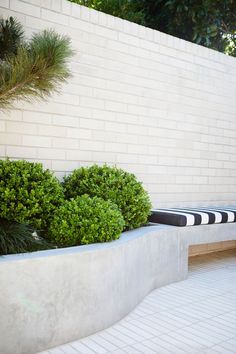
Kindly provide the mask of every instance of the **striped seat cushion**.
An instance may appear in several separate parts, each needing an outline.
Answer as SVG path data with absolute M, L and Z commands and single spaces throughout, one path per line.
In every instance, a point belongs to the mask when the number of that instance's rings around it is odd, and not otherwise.
M 213 207 L 205 208 L 207 207 L 193 208 L 182 208 L 160 209 L 153 209 L 149 221 L 155 223 L 165 224 L 179 226 L 188 226 L 208 224 L 236 222 L 236 206 L 231 206 L 227 207 Z

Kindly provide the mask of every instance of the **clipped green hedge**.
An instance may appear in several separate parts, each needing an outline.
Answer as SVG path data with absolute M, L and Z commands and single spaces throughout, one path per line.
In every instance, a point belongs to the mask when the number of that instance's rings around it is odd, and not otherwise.
M 91 198 L 87 195 L 85 195 L 64 202 L 55 212 L 49 230 L 49 237 L 51 241 L 62 247 L 65 246 L 71 246 L 110 241 L 119 238 L 120 235 L 124 226 L 124 221 L 122 216 L 116 205 L 109 201 L 104 201 L 103 199 L 96 197 Z
M 63 190 L 61 185 L 57 178 L 53 176 L 52 172 L 43 169 L 42 164 L 38 163 L 34 163 L 22 160 L 16 161 L 12 161 L 8 160 L 0 160 L 0 217 L 3 218 L 21 223 L 29 224 L 39 229 L 47 227 L 55 211 L 63 200 Z
M 133 174 L 126 172 L 121 169 L 114 167 L 94 165 L 90 167 L 82 167 L 73 171 L 72 174 L 64 178 L 64 182 L 63 184 L 66 198 L 73 198 L 87 193 L 90 197 L 97 196 L 102 198 L 105 200 L 110 200 L 116 204 L 121 212 L 125 221 L 124 229 L 133 229 L 145 224 L 150 213 L 151 205 L 149 197 L 142 185 Z

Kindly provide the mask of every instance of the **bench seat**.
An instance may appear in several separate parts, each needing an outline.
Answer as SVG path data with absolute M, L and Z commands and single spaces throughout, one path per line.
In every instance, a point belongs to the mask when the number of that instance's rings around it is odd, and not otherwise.
M 236 222 L 236 206 L 212 207 L 187 208 L 153 209 L 151 215 L 149 219 L 150 222 L 155 223 L 171 225 L 176 226 L 188 226 L 201 225 L 214 224 L 225 223 Z

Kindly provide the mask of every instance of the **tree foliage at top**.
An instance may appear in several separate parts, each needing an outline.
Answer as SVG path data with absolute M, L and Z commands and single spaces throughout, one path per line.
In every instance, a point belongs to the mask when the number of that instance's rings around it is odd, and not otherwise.
M 53 92 L 57 91 L 70 75 L 70 71 L 67 64 L 68 60 L 74 52 L 71 49 L 69 37 L 59 35 L 52 30 L 46 30 L 34 35 L 30 41 L 26 42 L 24 39 L 24 32 L 21 24 L 15 19 L 11 17 L 9 19 L 0 21 L 0 108 L 10 108 L 15 100 L 21 100 L 30 101 L 33 99 L 46 99 Z
M 69 0 L 69 1 L 85 6 L 89 7 L 102 12 L 134 22 L 145 25 L 144 12 L 140 5 L 142 1 L 128 0 Z
M 146 17 L 147 24 L 151 27 L 195 43 L 200 44 L 213 49 L 233 55 L 236 55 L 236 4 L 235 0 L 202 0 L 198 1 L 194 0 L 172 0 L 166 1 L 144 0 Z
M 231 55 L 236 56 L 236 1 L 234 0 L 147 0 L 69 0 L 81 4 L 109 14 L 120 17 L 175 36 Z

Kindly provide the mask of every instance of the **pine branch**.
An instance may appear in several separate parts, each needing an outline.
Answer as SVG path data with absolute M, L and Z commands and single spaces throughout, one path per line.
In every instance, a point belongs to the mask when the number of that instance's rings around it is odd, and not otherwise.
M 22 24 L 12 17 L 7 18 L 9 19 L 3 20 L 5 19 L 0 19 L 0 49 L 1 47 L 0 54 L 0 60 L 4 60 L 5 57 L 14 54 L 14 56 L 17 52 L 17 48 L 21 45 L 23 44 L 24 33 Z
M 42 33 L 34 35 L 32 39 L 28 45 L 24 45 L 19 47 L 15 56 L 9 56 L 0 64 L 0 108 L 10 108 L 15 100 L 23 100 L 28 101 L 46 99 L 51 93 L 59 90 L 62 83 L 66 81 L 71 74 L 67 66 L 67 62 L 73 53 L 70 46 L 70 41 L 67 37 L 59 35 L 52 31 L 43 31 Z

